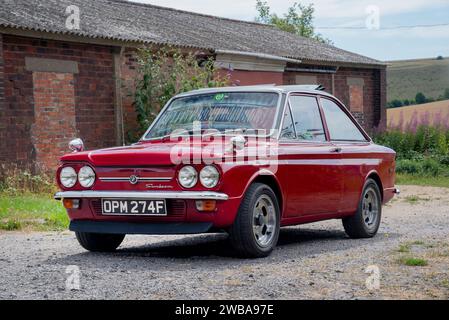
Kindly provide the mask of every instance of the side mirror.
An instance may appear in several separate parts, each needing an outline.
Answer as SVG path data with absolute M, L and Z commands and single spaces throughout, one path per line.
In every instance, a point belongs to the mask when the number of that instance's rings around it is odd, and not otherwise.
M 238 151 L 240 151 L 244 149 L 247 143 L 247 141 L 244 136 L 240 135 L 239 135 L 230 139 L 230 140 L 233 150 Z
M 80 152 L 84 151 L 84 144 L 82 140 L 80 139 L 74 139 L 76 140 L 72 140 L 69 144 L 69 147 L 72 152 Z

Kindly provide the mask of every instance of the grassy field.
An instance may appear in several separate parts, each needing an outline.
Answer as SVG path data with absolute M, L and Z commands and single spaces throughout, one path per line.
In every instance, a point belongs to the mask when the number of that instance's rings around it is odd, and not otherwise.
M 440 187 L 449 188 L 449 177 L 440 176 L 434 177 L 419 176 L 415 175 L 401 174 L 397 174 L 396 184 L 401 185 L 410 185 L 427 186 Z
M 395 99 L 403 100 L 404 99 L 414 99 L 418 92 L 424 93 L 427 97 L 436 98 L 443 94 L 444 90 L 449 87 L 449 58 L 442 60 L 438 60 L 434 59 L 413 60 L 401 61 L 396 61 L 388 62 L 389 66 L 387 72 L 388 94 L 387 101 L 391 101 Z
M 15 231 L 13 230 L 34 231 L 58 231 L 65 230 L 68 226 L 69 221 L 66 212 L 61 203 L 54 200 L 48 195 L 25 194 L 21 195 L 13 195 L 6 193 L 0 193 L 0 230 Z
M 419 105 L 403 107 L 399 108 L 387 109 L 387 122 L 389 128 L 397 128 L 399 123 L 403 120 L 403 127 L 407 127 L 415 116 L 418 123 L 422 123 L 428 120 L 430 125 L 449 124 L 449 100 L 448 100 L 431 103 Z

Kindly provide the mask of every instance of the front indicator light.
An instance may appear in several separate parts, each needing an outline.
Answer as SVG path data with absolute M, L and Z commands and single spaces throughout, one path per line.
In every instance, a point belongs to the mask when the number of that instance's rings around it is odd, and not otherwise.
M 82 202 L 78 199 L 63 199 L 63 204 L 66 209 L 79 209 L 80 207 L 80 202 Z
M 203 212 L 214 212 L 216 209 L 216 201 L 214 200 L 202 200 L 200 201 L 196 201 L 196 207 L 198 211 Z

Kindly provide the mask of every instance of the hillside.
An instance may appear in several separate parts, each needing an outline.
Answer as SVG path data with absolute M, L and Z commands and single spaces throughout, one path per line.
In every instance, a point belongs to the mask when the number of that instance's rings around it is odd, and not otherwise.
M 387 110 L 387 120 L 388 128 L 391 129 L 400 127 L 405 128 L 415 127 L 418 124 L 430 124 L 443 125 L 449 128 L 449 100 L 436 102 L 414 106 L 412 106 L 390 109 Z
M 387 101 L 391 101 L 395 99 L 403 100 L 404 99 L 414 99 L 417 92 L 421 91 L 428 97 L 437 98 L 442 95 L 445 89 L 449 87 L 449 57 L 442 60 L 432 59 L 414 60 L 394 61 L 388 62 L 390 65 L 387 71 L 388 94 Z

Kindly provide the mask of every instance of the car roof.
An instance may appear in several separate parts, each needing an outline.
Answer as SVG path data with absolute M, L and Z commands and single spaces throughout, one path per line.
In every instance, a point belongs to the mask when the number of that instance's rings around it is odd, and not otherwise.
M 323 87 L 320 85 L 284 85 L 280 86 L 273 84 L 266 84 L 264 85 L 242 86 L 225 87 L 217 88 L 207 88 L 196 90 L 191 91 L 177 95 L 176 97 L 182 97 L 194 95 L 227 92 L 267 92 L 286 93 L 284 94 L 293 93 L 301 93 L 318 94 L 322 95 L 331 96 L 330 94 L 325 92 Z

